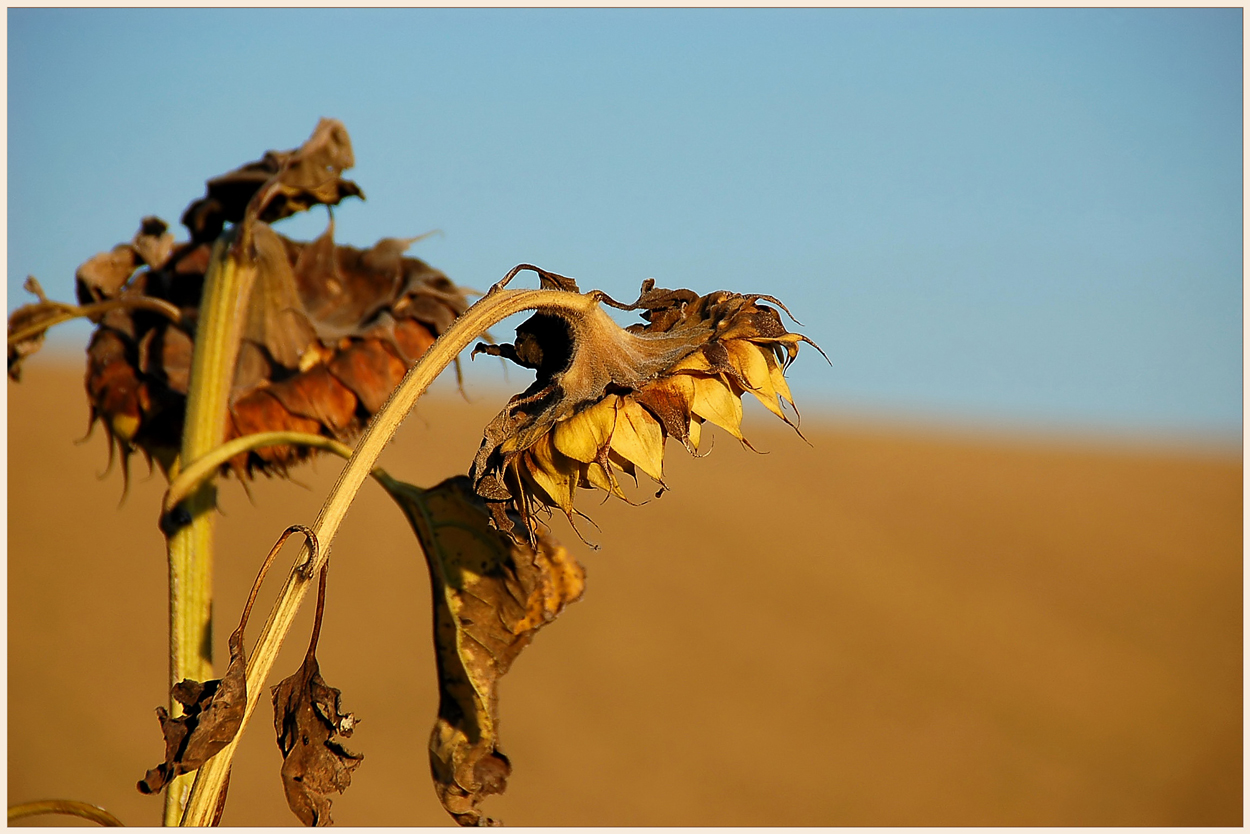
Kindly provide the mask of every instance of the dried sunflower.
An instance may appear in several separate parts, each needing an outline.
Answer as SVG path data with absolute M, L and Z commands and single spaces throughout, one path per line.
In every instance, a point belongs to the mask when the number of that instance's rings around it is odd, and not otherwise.
M 473 352 L 498 355 L 538 372 L 534 384 L 511 400 L 487 427 L 471 473 L 476 492 L 488 502 L 498 528 L 513 531 L 509 508 L 519 514 L 526 534 L 533 541 L 536 512 L 557 507 L 573 520 L 576 489 L 595 488 L 625 499 L 616 473 L 625 473 L 636 481 L 639 469 L 664 489 L 663 456 L 666 438 L 675 437 L 693 454 L 699 450 L 703 422 L 711 422 L 741 440 L 742 397 L 748 392 L 793 427 L 784 405 L 795 408 L 784 373 L 808 338 L 785 329 L 777 309 L 785 306 L 769 296 L 720 291 L 701 296 L 690 290 L 659 290 L 649 278 L 636 302 L 626 305 L 595 292 L 596 299 L 624 311 L 638 310 L 647 323 L 621 328 L 596 304 L 585 315 L 540 311 L 517 327 L 515 344 L 478 345 Z M 573 280 L 539 270 L 543 288 L 578 292 Z
M 262 191 L 259 211 L 250 227 L 262 269 L 251 299 L 231 395 L 225 439 L 266 431 L 296 431 L 349 440 L 356 435 L 407 371 L 468 304 L 465 295 L 441 271 L 403 253 L 417 238 L 385 238 L 368 250 L 334 244 L 332 219 L 325 233 L 312 243 L 289 240 L 267 224 L 317 204 L 334 205 L 348 196 L 364 197 L 358 186 L 338 175 L 353 163 L 350 141 L 341 123 L 324 119 L 309 140 L 297 150 L 266 153 L 262 159 L 207 182 L 206 196 L 193 202 L 182 215 L 191 240 L 177 244 L 163 221 L 147 217 L 133 240 L 88 260 L 77 272 L 77 294 L 82 305 L 129 297 L 166 300 L 182 313 L 179 322 L 133 305 L 115 307 L 103 315 L 89 345 L 86 384 L 93 422 L 100 419 L 124 458 L 137 448 L 167 467 L 179 452 L 198 309 L 212 245 L 228 223 L 239 223 Z M 235 473 L 280 471 L 310 454 L 306 448 L 275 446 L 254 451 L 230 461 Z

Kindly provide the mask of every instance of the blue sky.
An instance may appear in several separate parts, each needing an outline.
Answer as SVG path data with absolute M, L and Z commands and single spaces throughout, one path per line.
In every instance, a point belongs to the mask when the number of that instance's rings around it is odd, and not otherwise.
M 369 198 L 336 210 L 338 240 L 355 244 L 441 229 L 411 250 L 464 284 L 483 289 L 519 262 L 532 262 L 628 300 L 647 276 L 666 286 L 772 293 L 787 302 L 834 363 L 802 355 L 791 379 L 801 407 L 1022 426 L 1227 435 L 1240 429 L 1242 408 L 1242 10 L 1168 10 L 181 10 L 9 9 L 8 309 L 25 301 L 20 283 L 34 273 L 54 298 L 71 299 L 73 270 L 87 257 L 130 238 L 144 214 L 158 214 L 173 224 L 208 179 L 272 149 L 297 147 L 322 115 L 342 119 L 352 134 L 358 165 L 350 173 Z M 325 226 L 324 211 L 279 224 L 288 236 L 312 238 Z M 477 362 L 472 384 L 504 381 L 497 364 Z M 90 328 L 68 325 L 57 344 L 81 348 Z

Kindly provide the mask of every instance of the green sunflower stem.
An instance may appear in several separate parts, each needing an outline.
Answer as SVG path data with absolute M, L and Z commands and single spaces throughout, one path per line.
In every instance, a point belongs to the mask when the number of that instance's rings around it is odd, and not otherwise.
M 599 296 L 559 290 L 503 290 L 506 279 L 464 313 L 436 341 L 409 372 L 370 421 L 322 507 L 311 529 L 319 546 L 315 560 L 307 543 L 302 549 L 257 640 L 246 670 L 248 699 L 243 724 L 231 743 L 199 769 L 181 824 L 203 826 L 211 824 L 239 739 L 254 709 L 265 693 L 264 683 L 300 605 L 329 552 L 334 537 L 353 499 L 373 468 L 380 453 L 430 384 L 465 348 L 506 317 L 526 310 L 563 311 L 583 316 L 597 310 Z
M 234 244 L 235 234 L 228 231 L 215 242 L 206 274 L 195 341 L 179 465 L 183 468 L 212 451 L 224 441 L 229 398 L 248 300 L 256 271 Z M 170 603 L 170 688 L 183 679 L 205 681 L 212 678 L 212 588 L 213 525 L 216 501 L 215 477 L 207 477 L 183 502 L 191 521 L 168 536 Z M 189 773 L 174 780 L 167 789 L 163 823 L 177 826 L 190 791 L 192 777 Z M 182 714 L 184 707 L 171 696 L 168 710 L 173 717 Z

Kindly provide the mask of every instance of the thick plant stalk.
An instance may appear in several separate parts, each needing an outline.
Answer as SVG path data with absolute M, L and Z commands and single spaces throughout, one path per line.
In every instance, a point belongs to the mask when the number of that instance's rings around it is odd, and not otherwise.
M 320 552 L 314 560 L 306 544 L 285 583 L 252 652 L 247 669 L 248 701 L 243 723 L 231 744 L 203 765 L 196 774 L 195 785 L 181 821 L 182 825 L 201 826 L 210 825 L 232 762 L 234 750 L 254 708 L 265 692 L 264 683 L 303 598 L 328 554 L 335 535 L 350 504 L 381 453 L 417 401 L 433 381 L 458 355 L 491 327 L 511 315 L 528 310 L 562 310 L 582 315 L 603 315 L 597 293 L 582 294 L 558 290 L 506 290 L 501 288 L 519 267 L 456 320 L 411 369 L 369 423 L 311 527 Z
M 234 244 L 235 234 L 226 232 L 215 243 L 206 274 L 194 349 L 179 463 L 182 469 L 221 444 L 225 436 L 228 403 L 247 305 L 256 270 Z M 168 536 L 170 600 L 170 687 L 187 678 L 200 681 L 212 679 L 212 562 L 216 488 L 212 477 L 207 478 L 183 502 L 191 521 Z M 178 824 L 193 778 L 188 773 L 169 784 L 164 811 L 165 825 Z M 172 716 L 181 715 L 182 705 L 171 697 L 169 707 Z

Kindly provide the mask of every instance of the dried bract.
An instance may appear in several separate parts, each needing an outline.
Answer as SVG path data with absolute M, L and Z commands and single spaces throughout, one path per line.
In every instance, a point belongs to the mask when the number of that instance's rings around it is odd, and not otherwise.
M 28 276 L 23 288 L 37 296 L 38 301 L 18 307 L 9 318 L 8 375 L 15 381 L 20 381 L 22 360 L 39 350 L 42 345 L 47 328 L 61 319 L 67 306 L 47 299 L 38 281 L 32 276 Z
M 518 327 L 515 344 L 474 348 L 537 370 L 536 382 L 510 402 L 485 429 L 485 437 L 471 469 L 475 491 L 487 501 L 499 529 L 513 530 L 508 511 L 516 511 L 530 540 L 534 537 L 536 512 L 557 507 L 572 519 L 577 488 L 599 488 L 624 499 L 617 472 L 636 479 L 639 469 L 662 487 L 664 440 L 674 436 L 693 454 L 700 446 L 702 424 L 708 420 L 741 440 L 742 396 L 748 392 L 775 414 L 793 425 L 782 404 L 794 406 L 784 373 L 807 337 L 787 331 L 771 297 L 718 291 L 701 297 L 689 290 L 660 290 L 648 279 L 637 301 L 626 306 L 598 294 L 599 299 L 622 310 L 638 310 L 647 323 L 621 328 L 596 304 L 585 316 L 540 311 Z M 543 274 L 544 287 L 577 292 L 571 279 Z
M 504 792 L 512 763 L 498 748 L 498 682 L 537 632 L 584 592 L 584 570 L 554 538 L 539 536 L 535 548 L 517 542 L 491 528 L 485 506 L 472 490 L 468 479 L 460 476 L 425 491 L 387 478 L 383 483 L 402 508 L 422 543 L 431 577 L 435 615 L 435 638 L 440 697 L 439 714 L 430 738 L 430 763 L 437 793 L 445 808 L 462 825 L 488 825 L 494 823 L 477 808 L 484 797 Z

